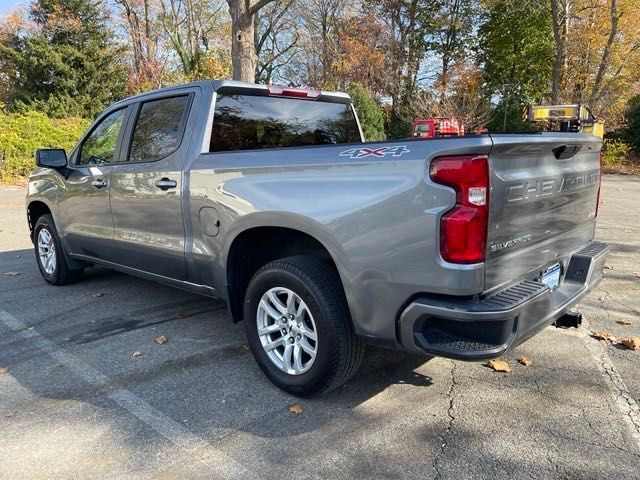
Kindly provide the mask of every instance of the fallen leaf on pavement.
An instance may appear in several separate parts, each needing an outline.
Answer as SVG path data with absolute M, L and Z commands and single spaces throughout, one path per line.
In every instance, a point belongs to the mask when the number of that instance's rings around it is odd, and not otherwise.
M 625 338 L 621 339 L 619 343 L 623 345 L 628 349 L 632 350 L 636 350 L 640 349 L 640 337 L 636 336 L 632 336 Z
M 16 276 L 21 274 L 18 272 L 7 272 L 6 271 L 5 276 Z
M 622 320 L 617 320 L 616 323 L 622 325 L 632 325 L 632 322 L 628 320 L 624 319 Z
M 162 335 L 154 337 L 154 340 L 156 343 L 161 345 L 167 342 L 167 338 L 165 336 Z
M 289 407 L 289 412 L 295 415 L 298 415 L 303 413 L 303 409 L 299 404 L 295 404 Z
M 180 312 L 176 314 L 176 318 L 179 319 L 186 318 L 191 316 L 194 314 L 187 312 Z
M 591 336 L 596 339 L 601 340 L 606 340 L 610 341 L 614 343 L 616 342 L 616 338 L 610 332 L 606 331 L 594 331 L 596 332 L 591 332 Z
M 104 296 L 104 293 L 100 292 L 96 292 L 98 293 L 93 293 L 91 296 L 94 298 L 98 298 Z
M 609 270 L 614 270 L 614 267 L 610 265 L 606 265 L 605 264 L 604 269 Z
M 249 345 L 245 344 L 244 343 L 242 347 L 244 351 L 249 352 L 250 350 L 250 349 Z
M 138 357 L 142 355 L 142 352 L 138 351 L 134 352 L 133 352 L 132 356 L 134 357 Z
M 599 297 L 598 300 L 600 301 L 604 301 L 605 299 L 605 297 Z
M 509 365 L 505 360 L 499 359 L 494 359 L 489 361 L 486 365 L 488 367 L 493 369 L 494 371 L 499 372 L 511 372 L 511 369 Z
M 1 368 L 0 369 L 0 374 L 5 374 L 9 372 L 8 368 L 3 368 L 5 367 Z
M 517 362 L 518 361 L 521 364 L 525 366 L 529 366 L 533 363 L 531 359 L 525 356 L 518 358 Z

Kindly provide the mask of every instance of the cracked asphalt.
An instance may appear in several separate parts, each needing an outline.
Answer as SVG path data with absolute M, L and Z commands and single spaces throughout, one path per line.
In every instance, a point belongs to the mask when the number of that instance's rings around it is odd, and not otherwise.
M 0 479 L 133 478 L 180 479 L 190 478 L 269 478 L 564 479 L 640 479 L 640 351 L 629 351 L 588 337 L 588 330 L 607 330 L 617 336 L 640 335 L 640 279 L 632 273 L 640 271 L 640 177 L 605 176 L 597 237 L 612 247 L 604 282 L 579 305 L 587 324 L 580 329 L 561 330 L 550 327 L 506 356 L 514 371 L 497 374 L 481 364 L 416 357 L 369 347 L 362 369 L 346 386 L 319 399 L 299 400 L 276 389 L 265 379 L 244 347 L 243 327 L 232 324 L 222 303 L 100 268 L 89 269 L 82 282 L 68 287 L 51 287 L 40 278 L 28 238 L 23 204 L 24 188 L 0 186 L 0 368 L 9 368 L 0 378 Z M 516 362 L 523 354 L 534 362 L 528 368 Z M 300 403 L 303 414 L 289 414 L 290 405 Z M 156 335 L 165 335 L 169 342 L 159 346 L 153 340 Z M 632 325 L 618 325 L 615 320 L 630 320 Z

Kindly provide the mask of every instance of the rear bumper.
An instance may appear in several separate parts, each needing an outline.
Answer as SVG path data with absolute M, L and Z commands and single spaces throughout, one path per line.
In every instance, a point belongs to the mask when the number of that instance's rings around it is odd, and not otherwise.
M 481 299 L 458 299 L 450 297 L 421 297 L 412 302 L 402 313 L 399 320 L 399 334 L 403 348 L 408 351 L 465 360 L 481 360 L 499 356 L 537 333 L 561 316 L 601 281 L 608 245 L 598 242 L 593 242 L 571 256 L 561 285 L 552 291 L 544 284 L 531 280 L 523 280 Z

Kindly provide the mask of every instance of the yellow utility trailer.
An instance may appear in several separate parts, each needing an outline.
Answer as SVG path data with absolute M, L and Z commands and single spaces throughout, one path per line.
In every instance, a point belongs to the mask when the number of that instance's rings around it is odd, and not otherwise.
M 588 107 L 580 104 L 573 104 L 571 105 L 558 105 L 536 106 L 532 105 L 527 108 L 526 115 L 527 120 L 538 123 L 545 123 L 545 131 L 578 132 L 591 134 L 603 138 L 604 130 L 604 126 L 603 122 L 597 120 Z

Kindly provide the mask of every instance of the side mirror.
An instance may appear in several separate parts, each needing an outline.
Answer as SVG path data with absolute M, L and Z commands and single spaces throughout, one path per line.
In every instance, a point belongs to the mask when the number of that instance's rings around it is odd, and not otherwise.
M 52 148 L 48 148 L 44 149 L 37 149 L 35 156 L 37 166 L 49 168 L 59 168 L 66 167 L 68 163 L 66 152 L 64 149 Z

